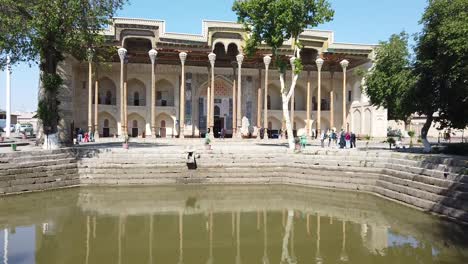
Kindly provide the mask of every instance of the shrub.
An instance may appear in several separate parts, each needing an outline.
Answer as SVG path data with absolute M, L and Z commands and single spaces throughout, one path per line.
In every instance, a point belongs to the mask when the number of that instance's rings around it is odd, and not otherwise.
M 389 143 L 390 150 L 392 148 L 392 144 L 393 146 L 396 142 L 394 138 L 392 137 L 388 137 L 387 139 L 387 143 Z
M 441 152 L 445 154 L 455 155 L 459 155 L 468 156 L 468 143 L 451 143 L 447 144 L 444 144 L 445 148 L 441 148 Z

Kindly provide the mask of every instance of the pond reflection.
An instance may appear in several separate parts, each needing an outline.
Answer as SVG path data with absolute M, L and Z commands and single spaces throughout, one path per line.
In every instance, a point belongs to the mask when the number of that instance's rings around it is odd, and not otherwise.
M 0 218 L 2 258 L 3 264 L 32 263 L 120 263 L 233 263 L 237 264 L 246 263 L 405 263 L 468 263 L 466 228 L 400 205 L 367 194 L 295 187 L 277 186 L 176 186 L 164 187 L 81 188 L 0 198 Z

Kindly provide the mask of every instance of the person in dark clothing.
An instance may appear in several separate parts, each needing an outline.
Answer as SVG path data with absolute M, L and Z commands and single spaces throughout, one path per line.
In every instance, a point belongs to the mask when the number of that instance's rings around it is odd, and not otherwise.
M 343 149 L 344 148 L 346 144 L 345 139 L 345 135 L 344 130 L 341 130 L 339 144 L 341 149 Z
M 351 148 L 356 148 L 356 134 L 353 132 L 351 132 Z

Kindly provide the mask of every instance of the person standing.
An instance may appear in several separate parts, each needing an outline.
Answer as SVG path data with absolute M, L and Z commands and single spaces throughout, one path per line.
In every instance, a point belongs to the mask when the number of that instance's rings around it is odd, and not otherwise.
M 351 146 L 351 136 L 349 132 L 346 132 L 345 135 L 346 148 L 350 148 Z
M 321 146 L 323 149 L 324 147 L 324 142 L 326 138 L 326 133 L 327 132 L 323 131 L 320 136 Z
M 335 130 L 332 130 L 332 139 L 335 146 L 337 145 L 337 134 Z
M 351 148 L 356 148 L 356 134 L 353 132 L 351 132 Z

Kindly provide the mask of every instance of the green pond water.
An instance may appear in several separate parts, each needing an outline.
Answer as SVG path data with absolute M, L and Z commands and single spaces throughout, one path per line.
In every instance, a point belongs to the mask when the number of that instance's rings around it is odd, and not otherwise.
M 468 229 L 464 227 L 398 204 L 368 194 L 307 188 L 280 186 L 170 186 L 162 187 L 88 187 L 4 197 L 0 197 L 0 263 L 5 264 L 33 263 L 54 264 L 123 263 L 200 264 L 223 263 L 242 264 L 295 263 L 299 264 L 322 263 L 468 263 Z

